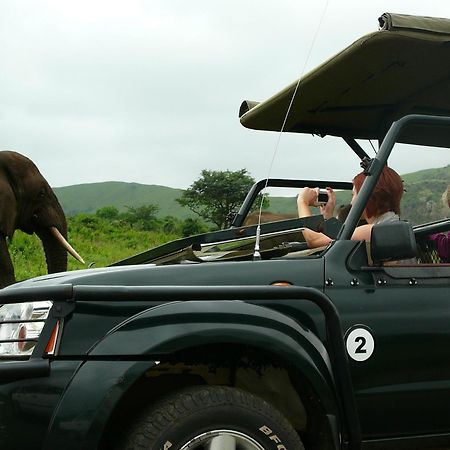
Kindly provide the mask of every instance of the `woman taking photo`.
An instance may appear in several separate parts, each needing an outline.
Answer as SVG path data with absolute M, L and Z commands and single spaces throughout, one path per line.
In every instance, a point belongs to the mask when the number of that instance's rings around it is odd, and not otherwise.
M 404 191 L 402 181 L 399 175 L 392 169 L 385 165 L 363 213 L 362 218 L 366 220 L 367 224 L 356 227 L 351 239 L 354 240 L 365 240 L 369 242 L 373 225 L 378 223 L 399 220 L 400 210 L 400 202 Z M 318 190 L 307 187 L 300 189 L 297 199 L 297 204 L 299 217 L 312 216 L 310 206 L 317 206 Z M 328 245 L 333 240 L 325 234 L 306 229 L 302 231 L 309 248 L 314 248 Z M 336 201 L 336 196 L 331 188 L 327 188 L 328 196 L 328 200 L 326 204 L 319 207 L 325 219 L 332 218 Z M 353 204 L 359 191 L 366 177 L 363 171 L 353 178 L 353 195 L 351 203 Z

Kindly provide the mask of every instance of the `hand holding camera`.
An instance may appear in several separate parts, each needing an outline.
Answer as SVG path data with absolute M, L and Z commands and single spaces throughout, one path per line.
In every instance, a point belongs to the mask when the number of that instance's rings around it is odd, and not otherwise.
M 326 220 L 333 216 L 336 199 L 334 191 L 330 188 L 324 189 L 304 187 L 305 188 L 300 189 L 297 199 L 297 203 L 299 211 L 299 215 L 302 217 L 307 215 L 311 215 L 310 206 L 314 206 L 319 207 L 321 213 Z

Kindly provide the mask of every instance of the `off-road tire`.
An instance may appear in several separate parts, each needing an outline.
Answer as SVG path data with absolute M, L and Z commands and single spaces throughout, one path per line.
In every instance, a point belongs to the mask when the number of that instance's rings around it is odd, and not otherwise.
M 120 448 L 126 450 L 178 450 L 185 449 L 199 450 L 209 448 L 212 439 L 235 439 L 236 449 L 263 450 L 303 450 L 303 446 L 297 433 L 286 419 L 273 407 L 263 400 L 251 394 L 234 388 L 217 386 L 199 386 L 174 393 L 142 412 L 129 431 Z

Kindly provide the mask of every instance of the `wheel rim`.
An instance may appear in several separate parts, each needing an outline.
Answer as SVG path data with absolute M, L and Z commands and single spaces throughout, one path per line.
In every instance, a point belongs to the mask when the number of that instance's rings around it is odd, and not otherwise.
M 234 430 L 215 430 L 203 433 L 189 440 L 180 450 L 267 450 L 261 446 L 258 442 L 249 436 Z

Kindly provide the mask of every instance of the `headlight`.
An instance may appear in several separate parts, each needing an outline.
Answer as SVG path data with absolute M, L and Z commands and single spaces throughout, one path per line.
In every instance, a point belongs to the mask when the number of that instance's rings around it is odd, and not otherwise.
M 11 304 L 5 304 L 0 307 L 0 356 L 16 357 L 30 355 L 34 349 L 47 317 L 52 304 L 50 301 L 42 301 L 38 302 L 34 302 Z

